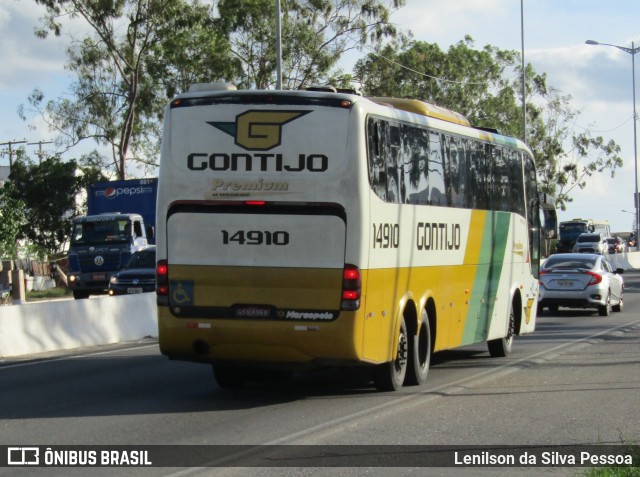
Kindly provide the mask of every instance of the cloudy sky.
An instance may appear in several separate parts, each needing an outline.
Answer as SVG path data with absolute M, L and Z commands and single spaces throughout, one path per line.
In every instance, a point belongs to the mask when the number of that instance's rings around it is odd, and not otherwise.
M 575 128 L 587 128 L 606 138 L 615 140 L 621 147 L 625 165 L 612 180 L 608 175 L 592 178 L 585 190 L 573 193 L 574 201 L 565 212 L 560 212 L 561 221 L 577 216 L 610 221 L 613 231 L 628 231 L 632 227 L 633 213 L 625 213 L 620 210 L 634 211 L 633 199 L 635 170 L 633 132 L 632 71 L 632 56 L 612 47 L 584 45 L 587 39 L 627 47 L 633 42 L 640 47 L 640 0 L 523 0 L 525 58 L 539 73 L 547 72 L 549 84 L 574 97 L 572 106 L 581 112 Z M 0 0 L 0 143 L 25 140 L 32 144 L 53 139 L 44 125 L 36 121 L 32 130 L 18 118 L 17 110 L 20 104 L 26 104 L 28 95 L 37 86 L 49 99 L 64 95 L 71 79 L 64 70 L 65 52 L 69 37 L 40 40 L 32 34 L 43 12 L 32 0 Z M 521 50 L 521 0 L 407 0 L 407 5 L 393 15 L 393 21 L 404 30 L 412 30 L 416 39 L 437 43 L 444 49 L 470 34 L 478 48 L 488 44 L 504 49 Z M 8 154 L 0 156 L 0 166 L 8 166 Z

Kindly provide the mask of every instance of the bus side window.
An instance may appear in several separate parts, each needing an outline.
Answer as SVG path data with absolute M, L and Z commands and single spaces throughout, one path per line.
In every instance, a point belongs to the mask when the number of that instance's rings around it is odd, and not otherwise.
M 538 278 L 541 244 L 539 206 L 540 202 L 537 193 L 537 180 L 535 166 L 532 159 L 529 155 L 523 155 L 524 162 L 525 180 L 525 191 L 527 199 L 526 202 L 528 206 L 527 214 L 527 218 L 529 230 L 529 242 L 532 273 L 534 277 Z
M 508 174 L 506 160 L 503 149 L 498 146 L 493 146 L 492 150 L 493 154 L 492 185 L 491 194 L 493 199 L 492 202 L 492 210 L 501 211 L 505 211 L 509 210 L 510 198 L 510 191 Z
M 462 208 L 466 206 L 465 198 L 466 180 L 467 166 L 465 158 L 465 143 L 464 139 L 451 137 L 448 141 L 446 168 L 446 173 L 447 195 L 451 200 L 450 206 Z
M 413 127 L 405 126 L 405 132 L 403 135 L 404 143 L 403 176 L 404 180 L 403 185 L 405 192 L 405 202 L 411 204 L 427 205 L 429 202 L 429 193 L 428 170 L 427 166 L 429 161 L 429 132 L 425 129 Z
M 429 144 L 430 150 L 427 168 L 428 168 L 429 190 L 429 204 L 439 206 L 447 206 L 445 179 L 445 172 L 444 163 L 446 156 L 446 147 L 445 143 L 446 139 L 445 135 L 430 131 Z
M 385 148 L 386 137 L 385 124 L 382 120 L 369 119 L 367 131 L 368 139 L 368 154 L 369 176 L 371 186 L 373 190 L 379 198 L 385 201 L 387 200 L 387 178 L 385 154 Z
M 493 145 L 480 143 L 480 164 L 481 172 L 480 174 L 481 178 L 478 185 L 479 203 L 478 209 L 491 210 L 491 191 L 493 186 L 492 171 L 492 163 Z
M 513 191 L 512 198 L 513 202 L 511 205 L 512 211 L 526 218 L 526 198 L 524 195 L 523 172 L 522 153 L 515 151 L 511 151 L 509 159 L 510 181 Z
M 387 184 L 387 201 L 393 203 L 398 203 L 403 202 L 402 193 L 402 179 L 403 179 L 401 159 L 401 147 L 400 126 L 389 126 L 389 138 L 386 158 Z

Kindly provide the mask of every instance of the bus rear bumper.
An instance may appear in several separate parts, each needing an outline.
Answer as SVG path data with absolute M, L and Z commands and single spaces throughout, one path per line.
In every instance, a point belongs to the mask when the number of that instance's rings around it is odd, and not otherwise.
M 176 318 L 167 307 L 158 307 L 159 340 L 161 352 L 172 359 L 208 363 L 233 363 L 250 367 L 298 369 L 311 369 L 326 366 L 343 366 L 362 363 L 361 334 L 357 330 L 358 312 L 342 312 L 335 321 L 318 323 L 314 322 L 302 322 L 247 320 Z

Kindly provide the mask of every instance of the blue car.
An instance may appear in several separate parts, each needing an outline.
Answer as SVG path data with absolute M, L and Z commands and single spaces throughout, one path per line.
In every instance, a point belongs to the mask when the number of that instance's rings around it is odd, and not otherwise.
M 155 270 L 156 258 L 156 246 L 150 246 L 133 253 L 127 264 L 110 278 L 108 289 L 109 295 L 120 295 L 135 294 L 155 291 L 156 283 L 156 274 Z

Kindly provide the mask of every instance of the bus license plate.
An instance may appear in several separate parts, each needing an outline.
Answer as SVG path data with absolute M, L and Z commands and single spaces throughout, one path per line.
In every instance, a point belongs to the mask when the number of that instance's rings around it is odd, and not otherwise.
M 235 308 L 235 316 L 238 318 L 269 318 L 271 315 L 271 308 L 267 306 L 239 306 Z
M 127 289 L 127 293 L 130 294 L 134 294 L 141 293 L 143 292 L 143 288 L 139 287 L 128 287 Z
M 91 275 L 92 279 L 92 280 L 96 281 L 101 280 L 105 280 L 106 278 L 106 274 L 102 273 L 95 273 Z

